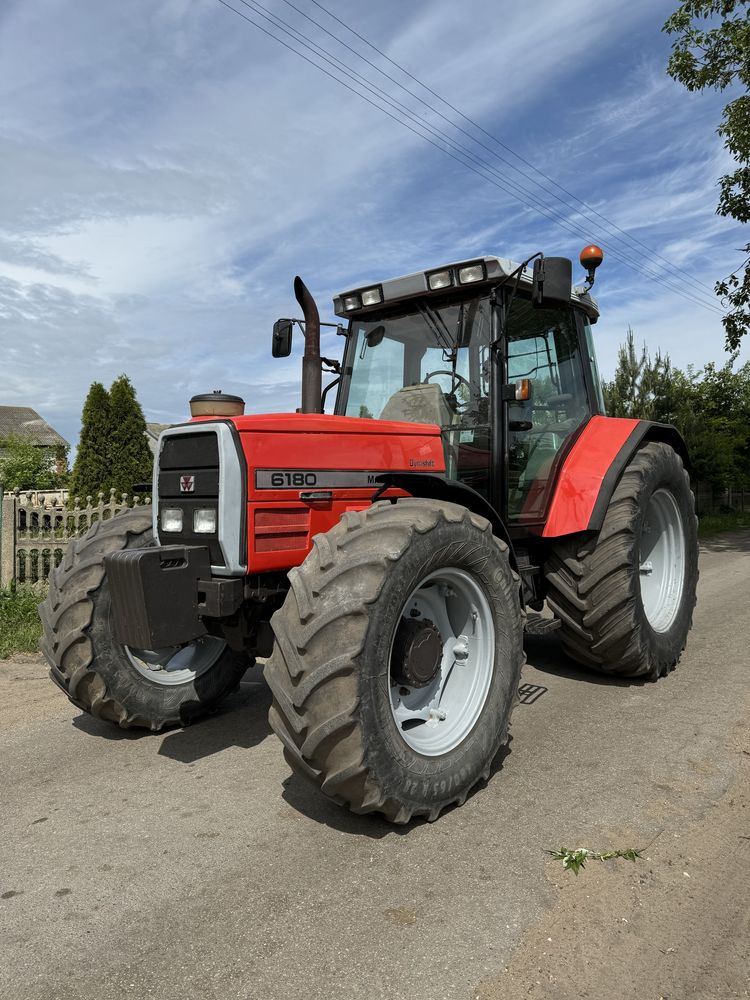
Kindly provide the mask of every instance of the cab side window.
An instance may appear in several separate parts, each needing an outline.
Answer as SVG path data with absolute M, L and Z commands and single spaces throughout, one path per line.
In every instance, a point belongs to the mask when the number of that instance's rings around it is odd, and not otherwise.
M 521 523 L 543 519 L 549 497 L 556 459 L 567 440 L 590 415 L 574 313 L 571 308 L 535 310 L 527 300 L 515 300 L 508 321 L 508 378 L 511 383 L 525 378 L 531 382 L 531 394 L 528 401 L 508 403 L 509 457 L 508 509 L 511 519 Z

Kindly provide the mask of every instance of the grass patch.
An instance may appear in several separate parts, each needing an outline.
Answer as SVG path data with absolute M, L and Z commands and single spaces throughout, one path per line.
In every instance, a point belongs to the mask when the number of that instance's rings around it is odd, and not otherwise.
M 698 523 L 698 534 L 700 538 L 706 538 L 723 532 L 750 528 L 750 510 L 743 513 L 736 511 L 726 511 L 707 514 L 700 517 Z
M 21 586 L 13 590 L 0 590 L 0 659 L 5 659 L 17 652 L 34 652 L 38 650 L 42 629 L 37 610 L 38 604 L 45 595 L 35 588 Z

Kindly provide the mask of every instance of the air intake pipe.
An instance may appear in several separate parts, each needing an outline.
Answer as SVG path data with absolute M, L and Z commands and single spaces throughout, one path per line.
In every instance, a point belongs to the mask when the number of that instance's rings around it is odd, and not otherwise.
M 296 276 L 294 280 L 294 288 L 295 296 L 302 310 L 305 324 L 305 346 L 302 364 L 302 388 L 301 413 L 321 413 L 322 372 L 320 350 L 320 324 L 318 308 L 310 292 L 300 277 Z

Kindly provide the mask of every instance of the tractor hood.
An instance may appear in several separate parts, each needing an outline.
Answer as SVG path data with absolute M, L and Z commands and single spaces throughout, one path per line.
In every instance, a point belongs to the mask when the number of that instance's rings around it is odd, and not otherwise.
M 285 570 L 303 561 L 316 534 L 329 530 L 348 511 L 365 509 L 383 486 L 381 478 L 385 473 L 445 474 L 445 458 L 438 426 L 308 413 L 281 413 L 202 418 L 172 427 L 162 433 L 154 475 L 154 527 L 161 543 L 207 544 L 211 551 L 211 571 L 218 576 Z M 196 535 L 192 528 L 195 509 L 213 506 L 217 509 L 218 535 Z M 161 509 L 183 511 L 184 528 L 168 535 L 159 522 Z M 388 496 L 405 494 L 391 487 Z

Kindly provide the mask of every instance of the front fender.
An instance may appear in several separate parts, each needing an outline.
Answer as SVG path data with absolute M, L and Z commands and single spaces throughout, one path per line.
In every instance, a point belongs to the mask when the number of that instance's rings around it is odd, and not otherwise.
M 415 497 L 442 500 L 463 506 L 490 521 L 495 535 L 503 540 L 508 546 L 511 565 L 514 569 L 518 569 L 517 561 L 509 531 L 496 510 L 484 497 L 472 488 L 459 481 L 447 479 L 440 476 L 422 473 L 397 472 L 381 474 L 377 478 L 383 485 L 377 496 L 390 486 L 401 489 Z

